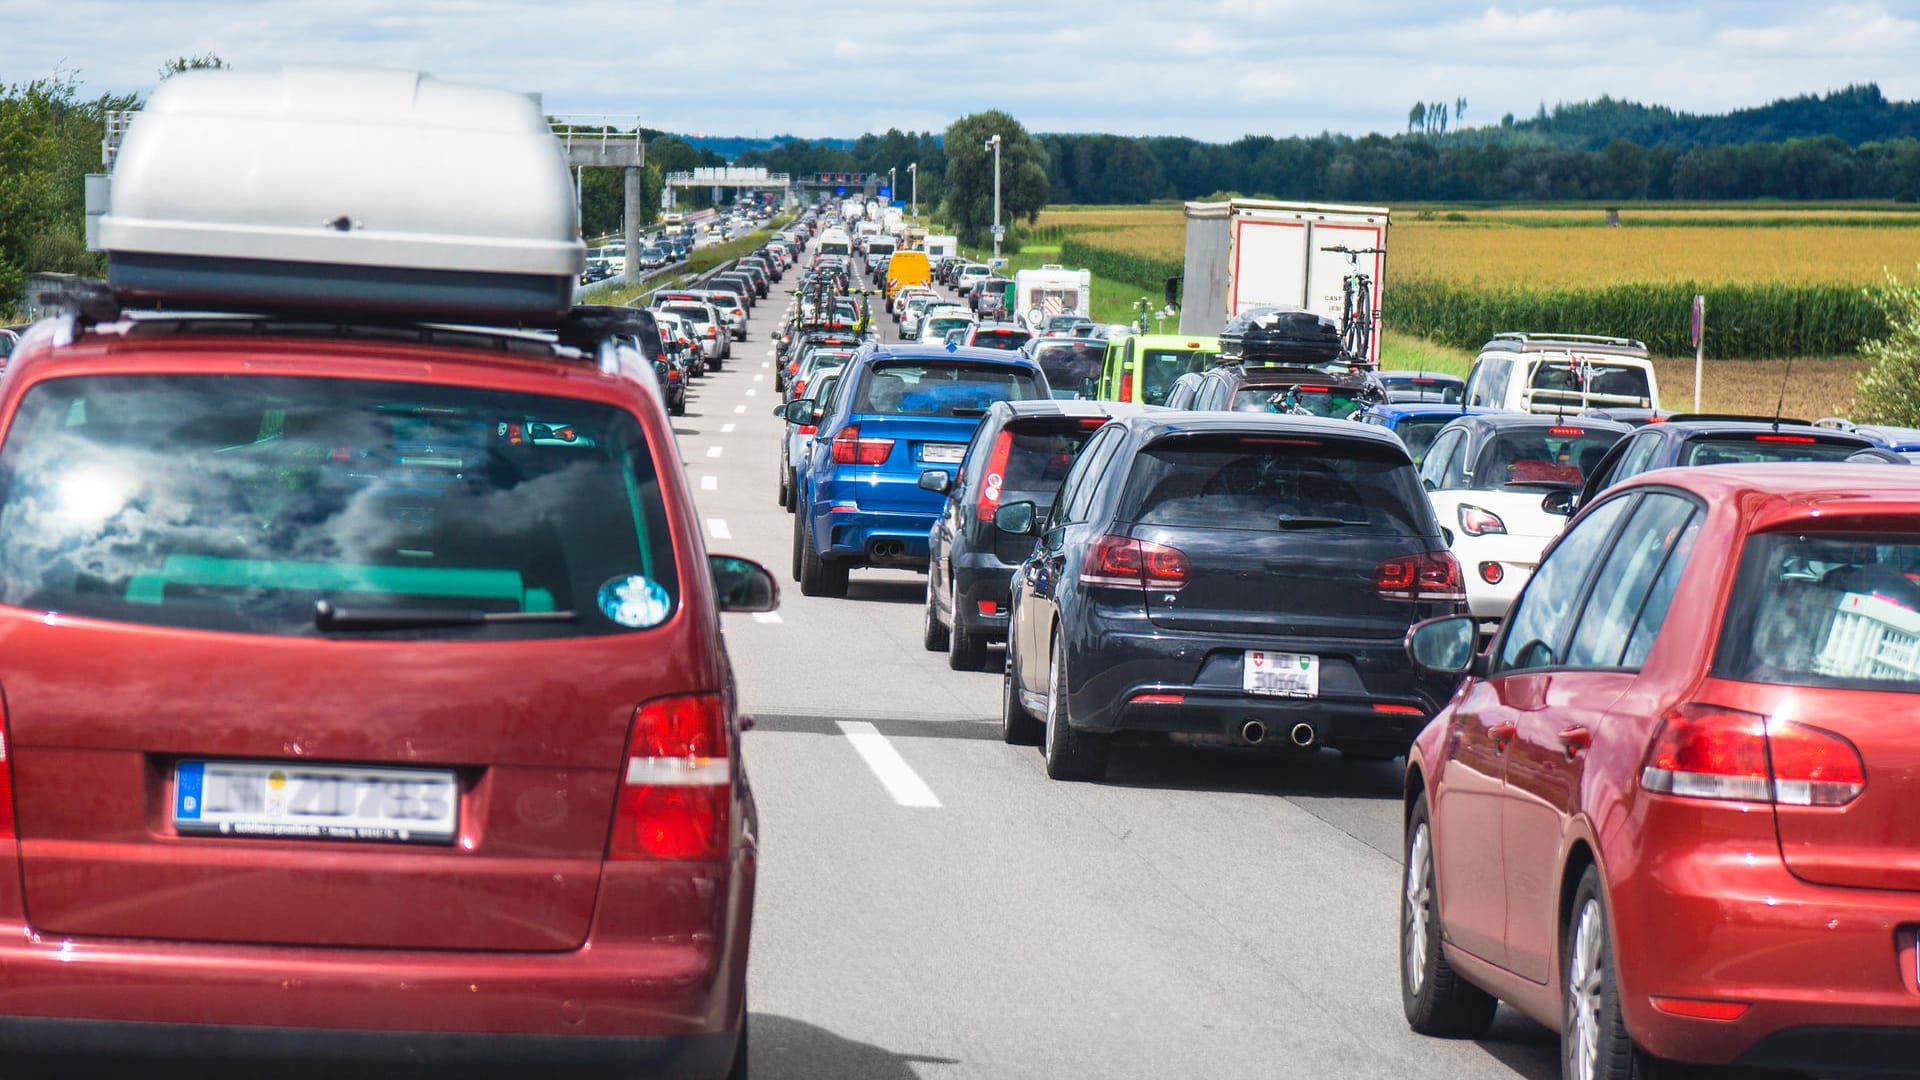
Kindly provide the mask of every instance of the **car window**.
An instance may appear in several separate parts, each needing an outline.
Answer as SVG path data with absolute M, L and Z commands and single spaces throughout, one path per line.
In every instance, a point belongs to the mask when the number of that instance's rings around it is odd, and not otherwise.
M 1113 454 L 1119 442 L 1120 433 L 1118 428 L 1107 428 L 1096 434 L 1095 439 L 1086 446 L 1073 465 L 1055 498 L 1048 520 L 1048 528 L 1082 520 L 1092 497 L 1095 481 Z
M 1694 439 L 1687 442 L 1679 464 L 1689 466 L 1787 461 L 1842 461 L 1862 448 L 1858 445 L 1818 441 L 1814 436 L 1771 433 L 1745 436 Z
M 1646 369 L 1633 365 L 1594 363 L 1591 359 L 1564 356 L 1555 358 L 1543 358 L 1535 363 L 1529 382 L 1536 401 L 1577 401 L 1582 395 L 1633 398 L 1648 406 L 1651 394 Z
M 1502 357 L 1487 357 L 1479 360 L 1470 373 L 1467 398 L 1467 403 L 1471 405 L 1504 408 L 1511 361 Z
M 1683 566 L 1697 530 L 1698 507 L 1686 498 L 1663 492 L 1650 492 L 1642 496 L 1602 564 L 1569 645 L 1565 662 L 1566 666 L 1610 668 L 1623 665 L 1630 639 L 1644 631 L 1648 648 L 1665 614 L 1665 602 L 1650 611 L 1649 598 L 1670 560 Z M 1677 584 L 1678 567 L 1672 580 Z
M 1447 417 L 1410 417 L 1402 420 L 1393 430 L 1407 448 L 1410 456 L 1416 464 L 1421 464 L 1439 432 L 1451 419 Z
M 1615 483 L 1648 470 L 1662 440 L 1660 436 L 1652 433 L 1644 433 L 1634 437 L 1616 465 L 1608 482 Z
M 1437 490 L 1446 489 L 1446 471 L 1465 434 L 1458 428 L 1437 435 L 1421 464 L 1420 471 L 1423 482 Z
M 868 374 L 854 404 L 854 413 L 868 415 L 979 416 L 995 401 L 1036 399 L 1044 396 L 1032 371 L 1008 366 L 950 361 L 877 362 Z
M 1318 416 L 1345 419 L 1371 403 L 1360 388 L 1319 385 L 1285 386 L 1243 386 L 1234 393 L 1231 405 L 1232 411 L 1297 415 L 1303 413 Z
M 1783 685 L 1906 692 L 1920 691 L 1920 536 L 1907 533 L 1856 534 L 1808 531 L 1751 536 L 1741 556 L 1734 593 L 1720 630 L 1713 674 L 1725 679 Z
M 1096 343 L 1087 341 L 1044 341 L 1036 345 L 1033 357 L 1044 371 L 1055 398 L 1093 397 L 1092 387 L 1099 374 L 1104 355 L 1104 349 Z
M 1562 645 L 1574 609 L 1590 573 L 1604 552 L 1623 514 L 1635 500 L 1631 495 L 1600 503 L 1577 520 L 1547 554 L 1512 609 L 1502 637 L 1494 669 L 1495 674 L 1516 670 L 1559 666 L 1563 661 Z
M 1029 492 L 1053 492 L 1063 481 L 1080 453 L 1098 429 L 1079 422 L 1030 421 L 1011 424 L 1011 434 L 1001 487 L 1006 491 Z
M 1203 368 L 1211 354 L 1200 350 L 1156 349 L 1143 349 L 1142 353 L 1143 381 L 1143 400 L 1145 404 L 1164 404 L 1173 385 L 1181 375 Z
M 1354 440 L 1275 439 L 1238 435 L 1164 438 L 1135 455 L 1122 508 L 1122 518 L 1146 525 L 1274 532 L 1303 529 L 1335 534 L 1347 532 L 1416 537 L 1427 534 L 1426 517 L 1416 509 L 1427 505 L 1414 471 L 1398 447 Z
M 662 622 L 677 600 L 677 574 L 653 460 L 635 417 L 608 404 L 490 390 L 333 377 L 132 375 L 68 377 L 39 384 L 27 394 L 0 458 L 0 603 L 127 622 L 257 634 L 314 636 L 316 601 L 362 610 L 448 608 L 494 613 L 576 612 L 574 619 L 511 621 L 382 633 L 449 638 L 557 637 L 623 632 L 602 606 L 608 592 L 635 594 Z

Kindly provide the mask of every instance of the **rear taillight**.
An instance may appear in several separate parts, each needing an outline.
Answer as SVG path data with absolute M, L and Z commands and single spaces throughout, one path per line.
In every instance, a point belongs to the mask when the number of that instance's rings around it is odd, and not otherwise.
M 1436 551 L 1397 557 L 1380 563 L 1375 570 L 1374 585 L 1379 595 L 1388 599 L 1430 602 L 1456 602 L 1465 600 L 1463 575 L 1459 564 L 1449 551 Z
M 1185 554 L 1178 549 L 1129 537 L 1109 534 L 1101 537 L 1091 545 L 1079 577 L 1082 584 L 1157 590 L 1176 590 L 1184 586 L 1190 578 L 1190 564 Z
M 799 426 L 798 433 L 804 436 L 810 436 L 815 434 L 817 430 L 817 426 L 812 424 L 804 424 Z
M 796 399 L 804 396 L 804 392 L 806 384 L 806 380 L 797 380 L 795 384 L 794 395 Z
M 844 428 L 831 442 L 831 457 L 835 464 L 874 465 L 884 464 L 890 455 L 895 441 L 890 439 L 864 439 L 860 437 L 859 429 L 857 425 Z
M 1492 512 L 1473 505 L 1463 503 L 1458 505 L 1457 514 L 1462 531 L 1471 536 L 1477 536 L 1493 534 L 1505 534 L 1507 531 L 1501 518 Z
M 977 521 L 991 521 L 997 509 L 1001 495 L 1006 466 L 1009 458 L 1013 432 L 1004 428 L 996 437 L 982 481 L 981 493 L 976 506 L 975 517 Z
M 1118 400 L 1125 402 L 1133 402 L 1134 375 L 1130 371 L 1122 375 Z
M 1819 728 L 1710 705 L 1685 704 L 1667 713 L 1641 778 L 1642 788 L 1659 793 L 1692 798 L 1775 803 L 1797 806 L 1843 806 L 1865 791 L 1865 766 L 1853 744 L 1842 736 Z
M 721 694 L 698 694 L 656 700 L 643 705 L 637 712 L 630 737 L 608 850 L 608 859 L 716 860 L 727 856 L 730 838 L 731 771 L 729 757 L 728 703 Z

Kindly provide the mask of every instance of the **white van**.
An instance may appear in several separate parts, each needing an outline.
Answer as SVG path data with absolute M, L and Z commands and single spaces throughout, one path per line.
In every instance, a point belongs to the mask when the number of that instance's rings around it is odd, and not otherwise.
M 1578 412 L 1585 408 L 1660 409 L 1656 375 L 1646 345 L 1634 339 L 1574 334 L 1500 333 L 1482 346 L 1468 376 L 1464 404 L 1511 411 L 1553 414 Z

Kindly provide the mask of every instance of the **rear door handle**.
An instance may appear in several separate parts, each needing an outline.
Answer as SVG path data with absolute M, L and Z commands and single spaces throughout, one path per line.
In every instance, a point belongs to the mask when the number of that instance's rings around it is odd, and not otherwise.
M 1517 724 L 1510 722 L 1503 722 L 1491 726 L 1488 730 L 1490 736 L 1495 743 L 1502 749 L 1517 736 Z
M 1579 726 L 1573 726 L 1562 730 L 1558 736 L 1560 742 L 1571 756 L 1589 747 L 1591 742 L 1591 733 L 1589 729 Z

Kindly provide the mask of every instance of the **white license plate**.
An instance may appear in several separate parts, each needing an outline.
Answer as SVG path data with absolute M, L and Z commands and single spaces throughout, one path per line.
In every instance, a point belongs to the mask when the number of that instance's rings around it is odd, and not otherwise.
M 921 449 L 921 460 L 928 463 L 947 464 L 957 464 L 964 459 L 965 444 L 953 443 L 925 443 Z
M 1243 688 L 1247 693 L 1302 698 L 1315 698 L 1318 692 L 1319 658 L 1315 655 L 1267 652 L 1250 650 L 1243 655 Z
M 458 786 L 452 770 L 392 768 L 211 760 L 179 761 L 174 772 L 173 823 L 180 833 L 248 837 L 275 837 L 428 843 L 450 843 L 457 832 Z

